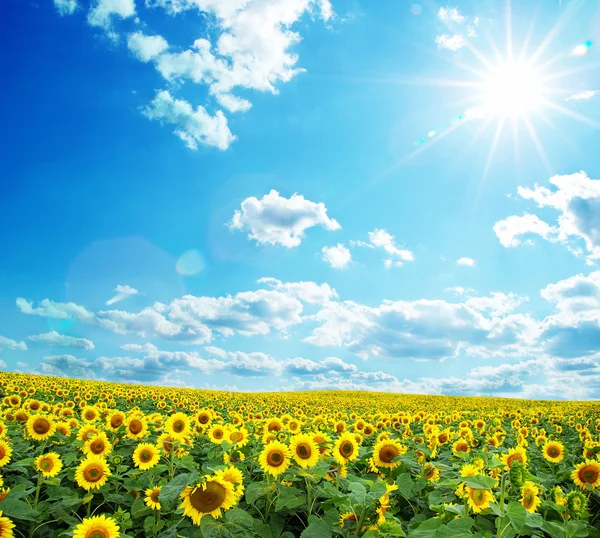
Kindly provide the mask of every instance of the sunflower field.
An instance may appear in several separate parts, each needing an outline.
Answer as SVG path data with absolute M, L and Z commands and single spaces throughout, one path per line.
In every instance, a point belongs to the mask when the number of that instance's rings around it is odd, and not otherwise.
M 0 538 L 21 537 L 127 538 L 142 537 L 266 538 L 397 537 L 441 538 L 543 536 L 562 538 L 600 536 L 600 407 L 597 402 L 556 402 L 425 396 L 351 392 L 275 393 L 235 393 L 140 386 L 0 373 L 1 408 L 0 427 Z

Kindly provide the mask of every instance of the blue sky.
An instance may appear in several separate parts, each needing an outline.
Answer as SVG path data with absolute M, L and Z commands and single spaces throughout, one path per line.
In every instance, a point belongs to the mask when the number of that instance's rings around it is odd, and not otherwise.
M 244 390 L 356 389 L 552 398 L 600 398 L 600 352 L 600 129 L 600 6 L 582 1 L 454 2 L 287 0 L 44 0 L 21 2 L 12 0 L 2 21 L 3 123 L 3 172 L 0 218 L 0 358 L 6 370 L 131 382 Z

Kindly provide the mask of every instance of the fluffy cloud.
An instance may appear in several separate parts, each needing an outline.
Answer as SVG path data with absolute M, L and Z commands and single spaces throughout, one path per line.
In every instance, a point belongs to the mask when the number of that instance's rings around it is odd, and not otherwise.
M 338 269 L 342 269 L 347 267 L 351 260 L 351 255 L 350 250 L 340 243 L 331 247 L 326 246 L 322 248 L 322 259 L 333 268 Z
M 236 210 L 229 226 L 231 230 L 249 230 L 249 239 L 254 239 L 260 244 L 280 245 L 290 248 L 299 246 L 306 230 L 318 225 L 328 230 L 333 231 L 341 229 L 339 223 L 327 215 L 327 207 L 322 203 L 316 203 L 306 199 L 301 195 L 293 194 L 289 199 L 281 196 L 277 191 L 272 190 L 260 200 L 255 197 L 250 197 L 241 202 L 241 210 Z
M 328 357 L 319 362 L 299 357 L 287 359 L 284 364 L 284 372 L 292 376 L 302 376 L 323 374 L 328 372 L 347 373 L 353 373 L 359 371 L 355 365 L 346 362 L 336 357 Z
M 139 291 L 127 285 L 117 285 L 114 291 L 117 294 L 110 299 L 106 301 L 106 305 L 111 305 L 126 299 L 131 296 L 139 294 Z
M 53 0 L 55 6 L 58 12 L 61 16 L 72 15 L 78 7 L 77 0 Z
M 96 0 L 93 6 L 88 13 L 88 23 L 93 26 L 104 27 L 107 31 L 110 29 L 112 18 L 118 18 L 123 19 L 131 17 L 135 15 L 135 5 L 133 0 Z
M 393 257 L 384 261 L 384 266 L 388 269 L 395 267 L 401 267 L 404 262 L 409 262 L 414 261 L 414 256 L 411 251 L 397 246 L 395 242 L 395 237 L 384 229 L 375 229 L 368 234 L 369 238 L 369 242 L 359 241 L 352 241 L 349 243 L 353 246 L 372 248 L 381 248 L 389 255 Z
M 518 193 L 521 198 L 535 202 L 541 208 L 552 208 L 559 212 L 557 223 L 554 227 L 533 214 L 520 217 L 512 216 L 495 224 L 494 230 L 504 246 L 515 246 L 519 244 L 518 236 L 527 233 L 535 233 L 548 240 L 561 242 L 568 245 L 571 240 L 583 240 L 589 259 L 600 259 L 600 180 L 590 179 L 584 171 L 572 174 L 552 176 L 549 181 L 557 189 L 553 190 L 536 184 L 533 189 L 522 187 L 518 187 Z
M 138 59 L 144 62 L 148 62 L 163 53 L 168 47 L 168 43 L 162 36 L 156 35 L 148 36 L 139 31 L 134 33 L 129 34 L 127 40 L 128 47 Z
M 55 331 L 50 331 L 52 332 L 42 334 L 29 336 L 27 340 L 42 342 L 52 347 L 69 347 L 90 350 L 95 348 L 94 344 L 91 340 L 84 338 L 79 338 L 60 334 Z
M 46 375 L 50 375 L 64 377 L 92 379 L 97 379 L 95 371 L 91 368 L 92 362 L 82 358 L 78 358 L 69 354 L 63 354 L 65 355 L 45 356 L 40 365 L 40 372 Z
M 217 147 L 222 150 L 226 150 L 236 138 L 229 129 L 227 119 L 219 109 L 213 117 L 202 106 L 198 106 L 195 111 L 189 102 L 179 99 L 174 99 L 168 91 L 164 90 L 158 92 L 156 96 L 143 111 L 144 115 L 150 119 L 175 126 L 175 133 L 186 145 L 190 150 L 197 150 L 199 144 Z
M 565 99 L 565 101 L 579 101 L 583 100 L 587 101 L 595 97 L 600 94 L 600 90 L 589 90 L 577 93 Z
M 453 51 L 457 51 L 464 47 L 467 43 L 466 39 L 463 35 L 459 34 L 455 34 L 451 35 L 447 34 L 441 34 L 436 37 L 435 42 L 439 49 L 444 49 Z
M 21 341 L 20 343 L 16 341 L 0 335 L 0 349 L 7 348 L 13 350 L 27 350 L 27 346 L 25 342 Z
M 438 12 L 438 17 L 442 22 L 462 24 L 466 21 L 466 17 L 461 14 L 457 8 L 449 8 L 441 7 Z
M 456 8 L 454 7 L 449 8 L 441 7 L 438 12 L 437 17 L 452 33 L 444 33 L 437 35 L 435 41 L 438 49 L 444 49 L 453 51 L 457 51 L 468 45 L 468 38 L 472 38 L 476 37 L 479 20 L 477 16 L 471 21 Z
M 476 263 L 474 259 L 466 257 L 462 257 L 457 260 L 457 264 L 462 266 L 475 267 Z
M 338 298 L 337 291 L 325 283 L 320 285 L 313 282 L 283 282 L 277 279 L 269 277 L 263 277 L 256 282 L 260 284 L 265 284 L 272 288 L 281 292 L 290 297 L 296 298 L 308 304 L 321 304 L 326 303 L 333 299 Z

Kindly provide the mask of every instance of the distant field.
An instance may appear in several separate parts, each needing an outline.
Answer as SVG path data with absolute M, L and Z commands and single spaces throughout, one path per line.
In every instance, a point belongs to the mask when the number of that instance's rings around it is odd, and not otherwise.
M 194 537 L 328 538 L 333 537 L 505 537 L 528 536 L 573 537 L 600 536 L 600 404 L 596 402 L 562 402 L 405 395 L 360 392 L 234 393 L 129 385 L 1 373 L 2 415 L 0 422 L 0 538 L 73 536 L 77 538 Z

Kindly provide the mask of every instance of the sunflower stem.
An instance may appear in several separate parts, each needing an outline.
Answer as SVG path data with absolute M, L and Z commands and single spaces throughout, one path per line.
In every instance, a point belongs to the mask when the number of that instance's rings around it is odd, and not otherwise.
M 501 480 L 500 506 L 500 509 L 504 518 L 504 510 L 505 488 L 505 478 L 506 474 L 503 470 Z M 501 524 L 499 524 L 496 535 L 496 538 L 502 538 L 502 534 L 503 534 L 505 529 L 501 529 Z
M 42 473 L 38 471 L 38 477 L 35 497 L 34 499 L 33 510 L 36 510 L 39 500 L 42 482 Z M 35 523 L 33 520 L 30 525 L 29 536 L 29 538 L 32 538 L 35 530 L 34 527 Z

